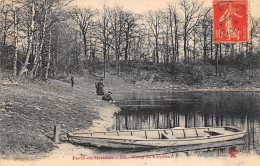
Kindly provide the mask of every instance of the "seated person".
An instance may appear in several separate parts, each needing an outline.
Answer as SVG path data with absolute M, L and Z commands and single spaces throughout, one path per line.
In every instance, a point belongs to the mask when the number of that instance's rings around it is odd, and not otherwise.
M 114 101 L 111 96 L 112 93 L 110 91 L 107 93 L 103 96 L 102 95 L 102 100 L 110 102 L 108 101 Z
M 104 86 L 103 83 L 103 79 L 100 79 L 100 81 L 96 83 L 95 82 L 96 92 L 98 95 L 104 95 L 104 89 L 103 91 Z

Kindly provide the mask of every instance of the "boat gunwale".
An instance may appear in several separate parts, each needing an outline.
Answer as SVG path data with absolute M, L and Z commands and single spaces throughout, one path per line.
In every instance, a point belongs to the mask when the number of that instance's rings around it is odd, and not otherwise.
M 223 126 L 218 126 L 216 127 L 199 127 L 183 128 L 175 128 L 159 129 L 152 129 L 136 130 L 121 130 L 109 131 L 105 131 L 89 132 L 71 132 L 69 133 L 82 134 L 87 134 L 102 133 L 107 133 L 122 132 L 132 132 L 147 131 L 157 131 L 172 130 L 182 130 L 197 129 L 208 129 L 208 130 L 212 128 L 214 129 L 215 128 L 221 128 L 225 129 L 225 127 L 231 127 L 235 129 L 235 128 L 235 127 L 229 126 L 221 127 Z M 238 132 L 244 131 L 238 128 L 237 128 L 236 128 L 237 129 L 240 131 Z
M 234 136 L 244 134 L 246 134 L 246 131 L 239 131 L 241 132 L 237 132 L 232 134 L 225 134 L 213 136 L 207 136 L 191 138 L 182 138 L 166 139 L 147 139 L 143 138 L 137 139 L 131 138 L 131 135 L 130 138 L 125 138 L 115 137 L 111 138 L 107 137 L 103 137 L 87 136 L 81 136 L 73 135 L 69 135 L 69 137 L 73 139 L 74 136 L 74 140 L 76 138 L 85 138 L 98 139 L 115 140 L 127 140 L 144 141 L 191 141 L 198 140 L 213 139 L 223 137 Z

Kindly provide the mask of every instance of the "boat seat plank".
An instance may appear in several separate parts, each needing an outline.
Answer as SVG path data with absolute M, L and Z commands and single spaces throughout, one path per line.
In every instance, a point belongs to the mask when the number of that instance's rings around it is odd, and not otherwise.
M 105 134 L 105 132 L 96 132 L 92 133 L 92 136 L 104 136 Z
M 117 136 L 117 133 L 115 132 L 106 132 L 106 136 Z
M 148 130 L 146 131 L 147 139 L 159 139 L 160 138 L 159 135 L 158 131 L 154 130 L 153 132 L 152 130 L 150 131 Z
M 183 131 L 184 130 L 173 130 L 173 136 L 177 138 L 185 138 Z
M 126 140 L 142 140 L 144 139 L 139 137 L 133 136 L 122 136 L 118 137 L 103 137 L 105 138 L 109 138 L 117 140 L 123 140 L 121 139 Z
M 198 137 L 195 129 L 185 129 L 184 132 L 185 130 L 185 134 L 186 138 L 194 138 Z
M 91 133 L 72 133 L 75 135 L 79 135 L 88 136 L 92 136 Z
M 204 128 L 197 128 L 198 137 L 210 136 L 209 135 L 209 134 L 205 132 L 203 132 L 207 130 Z
M 119 134 L 119 136 L 131 136 L 131 131 L 120 131 Z
M 133 131 L 132 134 L 132 136 L 143 138 L 146 138 L 145 133 L 145 131 Z

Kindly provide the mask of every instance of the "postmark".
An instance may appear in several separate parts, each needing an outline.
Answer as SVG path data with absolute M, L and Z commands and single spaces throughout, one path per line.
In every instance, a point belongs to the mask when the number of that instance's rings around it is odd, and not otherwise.
M 214 14 L 213 18 L 214 26 L 214 41 L 215 43 L 228 42 L 248 42 L 248 1 L 246 0 L 230 0 L 226 1 L 222 0 L 213 0 L 213 10 Z

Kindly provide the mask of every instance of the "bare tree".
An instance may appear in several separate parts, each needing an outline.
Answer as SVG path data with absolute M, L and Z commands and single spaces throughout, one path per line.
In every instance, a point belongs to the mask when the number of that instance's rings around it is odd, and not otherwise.
M 170 37 L 171 49 L 171 53 L 173 61 L 174 63 L 177 59 L 178 45 L 178 28 L 179 20 L 177 14 L 176 8 L 176 4 L 172 3 L 169 3 L 168 5 L 167 12 L 168 18 L 168 22 L 170 29 Z
M 43 56 L 41 55 L 46 51 L 44 51 L 46 39 L 46 29 L 49 29 L 60 21 L 60 14 L 62 13 L 62 9 L 67 6 L 70 1 L 54 0 L 56 1 L 50 0 L 39 1 L 33 0 L 24 1 L 22 6 L 23 10 L 22 30 L 24 34 L 27 34 L 27 48 L 24 62 L 18 75 L 21 76 L 24 72 L 29 71 L 29 75 L 33 78 L 37 75 L 37 70 L 39 66 L 39 63 L 42 63 Z M 49 21 L 52 16 L 51 21 L 47 22 L 47 11 L 53 10 L 53 16 L 49 15 Z M 44 67 L 48 69 L 48 58 L 45 58 L 46 62 Z
M 39 19 L 41 27 L 39 33 L 39 38 L 37 43 L 39 43 L 34 47 L 36 47 L 34 60 L 33 65 L 33 67 L 29 74 L 31 78 L 35 77 L 37 74 L 37 69 L 42 58 L 41 54 L 42 52 L 46 34 L 45 35 L 46 30 L 47 18 L 47 11 L 50 10 L 50 5 L 47 5 L 47 4 L 46 0 L 45 0 L 42 9 L 43 11 L 42 18 L 40 21 Z
M 254 61 L 254 50 L 253 52 L 254 46 L 254 39 L 258 37 L 260 29 L 260 21 L 259 17 L 258 19 L 251 18 L 250 21 L 250 25 L 251 23 L 249 34 L 250 38 L 249 45 L 248 43 L 247 47 L 250 47 L 246 49 L 250 52 L 248 53 L 250 57 L 250 66 L 252 73 L 252 77 L 253 75 L 253 73 L 254 67 L 253 67 L 255 62 Z M 259 65 L 258 63 L 257 65 Z
M 211 12 L 212 8 L 206 8 L 203 12 L 203 16 L 200 22 L 202 33 L 203 39 L 203 60 L 206 61 L 208 57 L 207 56 L 207 37 L 212 35 L 211 32 L 212 34 L 210 27 L 211 29 L 212 20 L 212 16 L 210 14 L 210 10 Z
M 197 3 L 197 1 L 187 2 L 187 0 L 182 0 L 180 3 L 181 10 L 184 12 L 184 17 L 183 34 L 184 52 L 184 61 L 188 60 L 187 59 L 187 39 L 190 34 L 195 26 L 197 26 L 197 24 L 199 20 L 200 15 L 199 12 L 202 5 L 202 4 Z
M 29 60 L 31 53 L 33 45 L 32 42 L 33 44 L 33 37 L 35 29 L 35 0 L 31 0 L 31 23 L 28 35 L 28 47 L 25 61 L 19 73 L 19 77 L 20 76 L 25 72 L 28 71 L 27 66 L 29 62 Z
M 3 35 L 2 44 L 5 45 L 6 45 L 7 32 L 9 28 L 8 23 L 8 13 L 10 10 L 8 8 L 8 4 L 9 6 L 8 2 L 7 2 L 4 0 L 1 1 L 2 10 L 1 8 L 1 13 L 3 13 L 4 20 L 3 23 Z
M 117 74 L 120 75 L 120 57 L 124 40 L 124 23 L 125 25 L 123 10 L 121 7 L 117 6 L 112 10 L 112 22 L 111 20 L 112 25 L 111 27 L 112 29 L 113 49 L 115 53 L 116 57 L 116 64 Z
M 0 32 L 1 36 L 0 51 L 3 55 L 0 56 L 0 67 L 6 66 L 5 67 L 12 65 L 11 64 L 9 61 L 11 59 L 9 55 L 8 48 L 9 47 L 11 43 L 8 43 L 8 41 L 12 41 L 13 33 L 14 32 L 12 29 L 14 23 L 13 12 L 13 2 L 11 1 L 1 0 L 0 3 Z
M 76 17 L 76 19 L 75 20 L 79 27 L 81 31 L 83 41 L 84 45 L 84 53 L 86 57 L 87 58 L 91 57 L 87 55 L 88 50 L 87 45 L 87 34 L 90 29 L 93 28 L 93 19 L 96 15 L 97 13 L 98 12 L 90 7 L 87 8 L 82 9 L 76 8 L 74 9 L 74 13 Z
M 147 17 L 146 15 L 146 20 L 150 31 L 151 31 L 153 36 L 155 40 L 155 62 L 158 63 L 159 63 L 159 37 L 161 29 L 161 11 L 149 11 Z
M 103 76 L 105 79 L 107 55 L 107 50 L 108 52 L 111 42 L 111 33 L 112 35 L 111 28 L 111 24 L 110 15 L 111 15 L 110 11 L 108 7 L 104 5 L 103 10 L 101 12 L 100 19 L 97 24 L 99 28 L 97 34 L 96 32 L 96 37 L 99 41 L 100 40 L 102 46 L 103 62 L 104 71 L 103 72 Z
M 171 52 L 171 46 L 169 45 L 170 35 L 171 33 L 170 28 L 171 24 L 170 22 L 171 18 L 170 17 L 170 13 L 168 16 L 168 13 L 164 11 L 162 14 L 162 19 L 161 36 L 162 44 L 160 44 L 160 48 L 159 49 L 162 55 L 163 55 L 162 60 L 163 58 L 163 63 L 169 63 L 169 56 Z
M 16 78 L 17 74 L 17 67 L 18 51 L 18 47 L 17 49 L 18 45 L 18 20 L 17 22 L 18 18 L 18 13 L 14 3 L 13 2 L 12 0 L 13 11 L 13 15 L 14 27 L 14 42 L 15 40 L 14 44 L 15 43 L 14 47 L 15 47 L 14 57 L 13 64 L 13 76 L 15 76 Z
M 126 42 L 125 45 L 125 61 L 129 60 L 128 59 L 128 52 L 131 38 L 133 38 L 136 33 L 137 22 L 138 18 L 137 16 L 134 16 L 134 14 L 129 12 L 125 12 L 124 14 L 124 18 L 125 24 L 124 24 L 125 42 Z
M 83 9 L 77 8 L 67 9 L 62 8 L 71 0 L 18 0 L 14 1 L 0 0 L 0 12 L 1 54 L 5 53 L 3 60 L 8 62 L 8 69 L 13 68 L 13 76 L 20 75 L 29 70 L 29 75 L 33 78 L 40 75 L 44 78 L 50 77 L 52 72 L 55 76 L 57 72 L 61 71 L 65 74 L 80 71 L 85 68 L 92 62 L 94 71 L 99 64 L 103 62 L 105 78 L 109 64 L 116 63 L 116 70 L 118 75 L 120 75 L 122 63 L 126 63 L 127 68 L 131 65 L 137 67 L 140 72 L 142 64 L 153 65 L 146 62 L 161 63 L 175 63 L 179 58 L 179 51 L 183 49 L 184 61 L 203 59 L 205 63 L 209 58 L 216 61 L 216 75 L 218 75 L 218 68 L 225 64 L 225 63 L 248 67 L 254 67 L 255 63 L 253 58 L 257 58 L 256 53 L 258 46 L 258 21 L 254 20 L 254 26 L 250 27 L 249 36 L 250 36 L 248 44 L 214 44 L 213 41 L 211 8 L 208 7 L 204 8 L 201 4 L 196 1 L 181 0 L 178 6 L 173 3 L 169 3 L 165 9 L 157 11 L 149 11 L 143 14 L 136 14 L 132 12 L 126 11 L 121 7 L 117 6 L 111 8 L 104 6 L 103 10 L 99 11 L 89 7 Z M 169 65 L 162 65 L 165 69 Z M 47 14 L 50 9 L 52 14 Z M 177 6 L 181 9 L 177 11 Z M 221 62 L 218 67 L 218 62 Z
M 52 38 L 52 28 L 50 25 L 49 29 L 49 35 L 48 50 L 48 55 L 46 69 L 44 78 L 47 79 L 48 77 L 50 66 L 51 56 L 51 52 Z M 52 12 L 50 7 L 49 12 L 49 22 L 51 25 L 52 19 L 52 14 L 51 14 Z

